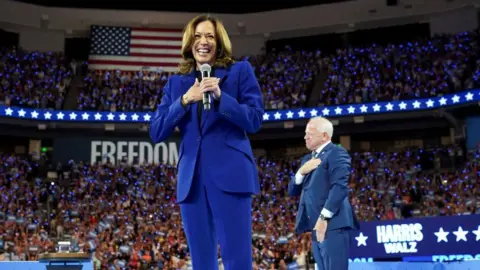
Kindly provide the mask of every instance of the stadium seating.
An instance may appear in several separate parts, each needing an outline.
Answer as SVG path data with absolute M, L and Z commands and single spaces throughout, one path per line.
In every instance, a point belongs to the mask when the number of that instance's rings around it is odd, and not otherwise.
M 39 252 L 53 251 L 57 239 L 70 239 L 78 251 L 92 252 L 95 265 L 102 269 L 115 265 L 125 265 L 133 269 L 149 267 L 184 269 L 190 262 L 178 208 L 175 203 L 176 168 L 168 165 L 121 165 L 71 163 L 69 170 L 72 179 L 71 186 L 65 186 L 55 179 L 42 178 L 34 160 L 13 155 L 0 155 L 0 185 L 1 191 L 0 218 L 4 223 L 0 230 L 5 236 L 0 243 L 0 260 L 16 261 L 37 260 Z M 324 85 L 318 103 L 328 105 L 405 99 L 435 96 L 478 87 L 480 71 L 478 37 L 476 33 L 462 33 L 457 35 L 439 36 L 420 41 L 383 47 L 372 44 L 364 48 L 339 49 L 335 55 L 323 55 L 317 51 L 293 51 L 290 47 L 246 58 L 253 66 L 263 93 L 266 109 L 285 109 L 305 106 L 318 74 L 326 72 Z M 472 154 L 458 155 L 455 147 L 440 147 L 436 149 L 408 149 L 395 152 L 374 152 L 352 153 L 350 197 L 355 212 L 362 221 L 389 220 L 431 216 L 450 216 L 464 214 L 480 214 L 480 205 L 474 203 L 479 189 L 478 172 L 480 150 Z M 311 262 L 309 235 L 296 236 L 293 231 L 298 198 L 288 197 L 286 191 L 289 180 L 298 168 L 298 157 L 278 157 L 277 159 L 257 157 L 262 195 L 255 196 L 253 207 L 254 232 L 253 249 L 256 268 L 283 267 L 294 263 L 301 266 Z M 61 109 L 75 72 L 73 67 L 64 61 L 62 55 L 15 50 L 2 50 L 0 54 L 0 99 L 5 105 Z M 162 89 L 171 74 L 167 73 L 102 71 L 96 71 L 85 75 L 79 96 L 75 96 L 78 110 L 109 111 L 153 111 L 161 101 Z M 420 157 L 428 152 L 433 163 L 429 168 L 425 167 Z
M 151 111 L 155 110 L 161 100 L 163 87 L 169 77 L 168 73 L 143 72 L 141 73 L 125 72 L 107 71 L 99 71 L 95 72 L 90 72 L 84 79 L 84 85 L 78 97 L 78 110 L 109 111 Z
M 162 90 L 170 74 L 168 73 L 143 72 L 92 71 L 84 78 L 84 86 L 78 98 L 78 109 L 82 110 L 117 111 L 154 111 L 161 100 Z M 274 51 L 268 54 L 262 54 L 255 57 L 249 57 L 248 60 L 253 66 L 263 93 L 265 106 L 271 109 L 277 109 L 298 108 L 306 105 L 306 100 L 312 87 L 317 70 L 315 55 L 311 52 L 292 52 L 288 47 L 284 51 L 278 52 Z
M 13 156 L 2 155 L 0 182 L 3 199 L 1 212 L 6 226 L 0 229 L 11 232 L 10 236 L 4 239 L 4 253 L 0 256 L 0 260 L 34 260 L 37 252 L 27 253 L 27 248 L 34 245 L 41 252 L 54 249 L 54 239 L 71 239 L 78 250 L 94 253 L 94 264 L 106 267 L 110 264 L 124 263 L 134 268 L 142 265 L 180 267 L 188 262 L 188 251 L 183 233 L 178 207 L 175 203 L 176 168 L 169 165 L 137 165 L 121 164 L 117 166 L 97 164 L 71 163 L 68 170 L 73 178 L 66 187 L 57 181 L 53 184 L 39 179 L 34 161 Z M 389 153 L 374 152 L 352 153 L 351 198 L 356 213 L 361 220 L 402 219 L 415 216 L 454 215 L 462 213 L 480 213 L 480 208 L 467 202 L 475 197 L 473 190 L 478 189 L 478 158 L 480 151 L 465 156 L 451 155 L 452 148 L 439 148 L 428 151 L 435 162 L 430 171 L 421 168 L 419 155 L 427 150 L 413 149 Z M 298 198 L 288 197 L 286 193 L 288 181 L 298 168 L 298 158 L 271 160 L 260 156 L 257 160 L 262 189 L 261 195 L 254 198 L 253 229 L 255 233 L 253 244 L 255 261 L 259 267 L 296 263 L 301 266 L 309 261 L 310 238 L 307 234 L 300 236 L 294 236 L 294 224 Z M 50 223 L 46 217 L 46 203 L 49 196 L 52 201 Z
M 322 70 L 328 72 L 328 77 L 318 103 L 327 105 L 396 100 L 430 97 L 478 87 L 478 32 L 465 32 L 457 35 L 445 35 L 403 44 L 392 44 L 384 47 L 373 44 L 364 48 L 338 49 L 336 54 L 327 56 L 322 59 Z
M 67 63 L 62 54 L 52 53 L 27 52 L 20 49 L 10 49 L 0 48 L 0 83 L 1 87 L 0 96 L 0 103 L 6 105 L 47 109 L 47 108 L 58 109 L 62 109 L 65 98 L 73 76 L 72 67 Z
M 304 107 L 320 73 L 327 74 L 319 98 L 318 104 L 330 105 L 407 99 L 436 96 L 479 86 L 480 65 L 478 63 L 478 34 L 474 32 L 466 32 L 455 35 L 445 35 L 403 44 L 392 44 L 384 47 L 374 44 L 360 48 L 338 49 L 335 55 L 324 55 L 318 51 L 308 51 L 294 50 L 287 46 L 282 50 L 273 50 L 254 56 L 241 58 L 250 62 L 253 66 L 263 93 L 266 109 L 284 109 Z M 60 54 L 46 54 L 16 50 L 10 51 L 3 49 L 0 55 L 1 83 L 3 87 L 0 99 L 8 105 L 61 109 L 72 77 L 72 65 L 65 62 Z M 161 100 L 162 90 L 170 74 L 161 72 L 123 72 L 115 71 L 91 71 L 84 78 L 83 85 L 77 98 L 77 107 L 72 109 L 100 111 L 153 111 Z
M 384 47 L 374 44 L 361 48 L 338 49 L 335 55 L 323 55 L 318 51 L 305 51 L 293 50 L 288 46 L 281 50 L 274 50 L 257 55 L 241 58 L 252 63 L 264 96 L 265 108 L 270 109 L 284 109 L 304 107 L 315 83 L 316 76 L 322 72 L 327 74 L 318 104 L 330 105 L 418 98 L 436 96 L 472 88 L 478 86 L 480 67 L 477 63 L 478 55 L 478 34 L 474 32 L 466 32 L 455 35 L 445 35 L 403 44 L 392 44 Z M 78 109 L 89 110 L 139 111 L 154 110 L 160 100 L 162 87 L 170 74 L 143 72 L 135 74 L 110 71 L 89 74 L 85 79 L 85 85 L 78 100 Z

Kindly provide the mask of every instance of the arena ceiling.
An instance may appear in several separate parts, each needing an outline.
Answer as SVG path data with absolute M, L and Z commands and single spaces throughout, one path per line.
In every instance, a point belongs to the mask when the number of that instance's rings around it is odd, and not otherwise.
M 155 11 L 185 12 L 202 13 L 218 13 L 240 14 L 278 10 L 303 7 L 322 4 L 326 4 L 346 2 L 352 0 L 321 0 L 299 1 L 294 1 L 271 3 L 250 3 L 246 1 L 204 1 L 206 2 L 197 1 L 189 3 L 186 1 L 154 1 L 150 0 L 136 1 L 129 0 L 117 1 L 81 1 L 77 0 L 59 1 L 35 0 L 17 0 L 15 1 L 50 7 L 77 8 L 100 9 L 132 10 Z

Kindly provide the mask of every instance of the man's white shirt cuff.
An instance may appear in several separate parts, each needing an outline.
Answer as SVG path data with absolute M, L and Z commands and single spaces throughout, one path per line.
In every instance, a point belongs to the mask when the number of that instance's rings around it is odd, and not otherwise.
M 297 172 L 295 176 L 295 183 L 298 185 L 302 184 L 303 180 L 304 180 L 304 176 L 298 172 Z
M 326 216 L 324 217 L 329 218 L 333 217 L 333 213 L 330 211 L 324 208 L 323 208 L 321 212 L 321 215 Z

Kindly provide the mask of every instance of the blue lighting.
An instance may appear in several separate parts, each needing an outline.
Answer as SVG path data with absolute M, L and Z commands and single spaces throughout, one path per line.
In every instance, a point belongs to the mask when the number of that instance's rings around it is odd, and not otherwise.
M 418 99 L 369 103 L 364 103 L 341 105 L 310 108 L 304 108 L 284 110 L 271 110 L 265 111 L 263 118 L 264 122 L 283 121 L 306 119 L 317 116 L 323 116 L 329 118 L 352 116 L 361 116 L 366 115 L 416 111 L 437 109 L 461 105 L 480 101 L 480 89 L 471 90 L 437 97 Z M 51 110 L 11 107 L 0 104 L 0 117 L 5 117 L 30 120 L 47 121 L 74 122 L 122 123 L 146 123 L 150 122 L 155 112 L 104 112 L 69 110 Z

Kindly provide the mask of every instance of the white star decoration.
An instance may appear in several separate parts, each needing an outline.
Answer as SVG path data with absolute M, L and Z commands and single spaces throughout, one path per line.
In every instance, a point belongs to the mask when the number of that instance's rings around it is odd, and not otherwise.
M 433 233 L 437 236 L 437 242 L 442 242 L 440 241 L 448 242 L 447 235 L 448 237 L 449 232 L 445 232 L 443 228 L 444 227 L 440 227 L 438 232 Z
M 414 100 L 416 101 L 412 103 L 412 104 L 414 108 L 415 109 L 420 108 L 421 103 L 419 102 L 417 101 L 419 100 Z
M 336 109 L 335 107 L 335 112 L 338 116 L 339 115 L 342 113 L 342 108 L 338 107 Z
M 459 242 L 460 240 L 467 241 L 466 235 L 467 235 L 469 231 L 464 231 L 460 225 L 457 230 L 458 231 L 453 231 L 453 234 L 457 235 L 456 236 L 456 241 Z
M 476 235 L 474 236 L 476 236 L 475 241 L 480 241 L 480 224 L 475 231 L 474 229 L 472 232 L 472 233 Z
M 447 99 L 446 99 L 443 97 L 439 99 L 440 106 L 441 105 L 443 105 L 441 106 L 446 105 L 447 101 Z
M 455 95 L 451 98 L 453 103 L 458 103 L 460 98 L 459 96 Z
M 471 90 L 469 91 L 429 98 L 384 102 L 379 101 L 374 103 L 337 105 L 331 106 L 325 106 L 317 108 L 304 108 L 281 110 L 266 110 L 262 116 L 263 121 L 278 121 L 302 119 L 318 116 L 331 117 L 339 117 L 385 113 L 392 113 L 404 111 L 410 111 L 434 109 L 447 106 L 453 106 L 469 102 L 476 102 L 480 101 L 480 90 Z M 12 107 L 0 105 L 0 116 L 26 119 L 56 121 L 73 121 L 96 122 L 150 122 L 152 117 L 152 112 L 98 112 L 76 111 L 60 111 Z M 461 233 L 459 239 L 463 239 Z M 107 43 L 112 41 L 104 41 Z M 473 233 L 479 231 L 471 231 Z
M 362 246 L 367 246 L 366 240 L 368 239 L 368 236 L 364 236 L 362 232 L 359 234 L 360 235 L 354 238 L 357 240 L 357 247 L 361 246 L 364 245 Z
M 360 108 L 360 109 L 362 113 L 366 113 L 368 109 L 369 108 L 365 105 L 362 105 Z
M 132 112 L 112 113 L 114 112 L 102 113 L 98 112 L 94 113 L 83 111 L 85 112 L 63 111 L 42 111 L 25 108 L 7 107 L 3 109 L 5 116 L 27 118 L 39 120 L 51 120 L 56 121 L 60 120 L 79 121 L 89 121 L 87 122 L 103 121 L 107 120 L 112 121 L 118 120 L 119 121 L 132 121 L 137 122 L 139 121 L 148 122 L 152 119 L 150 113 Z M 279 111 L 275 115 L 276 119 L 280 119 L 282 115 Z M 264 118 L 269 119 L 269 114 L 265 113 Z M 290 111 L 290 118 L 293 118 L 294 113 Z
M 455 242 L 459 242 L 461 241 L 468 242 L 468 238 L 467 235 L 468 235 L 470 231 L 466 230 L 461 226 L 457 226 L 457 230 L 451 231 L 455 236 Z M 448 236 L 450 233 L 449 231 L 445 231 L 441 226 L 438 231 L 434 233 L 437 238 L 437 243 L 443 242 L 448 243 Z M 475 240 L 473 241 L 479 241 L 480 239 L 480 224 L 476 229 L 471 231 L 475 236 Z

